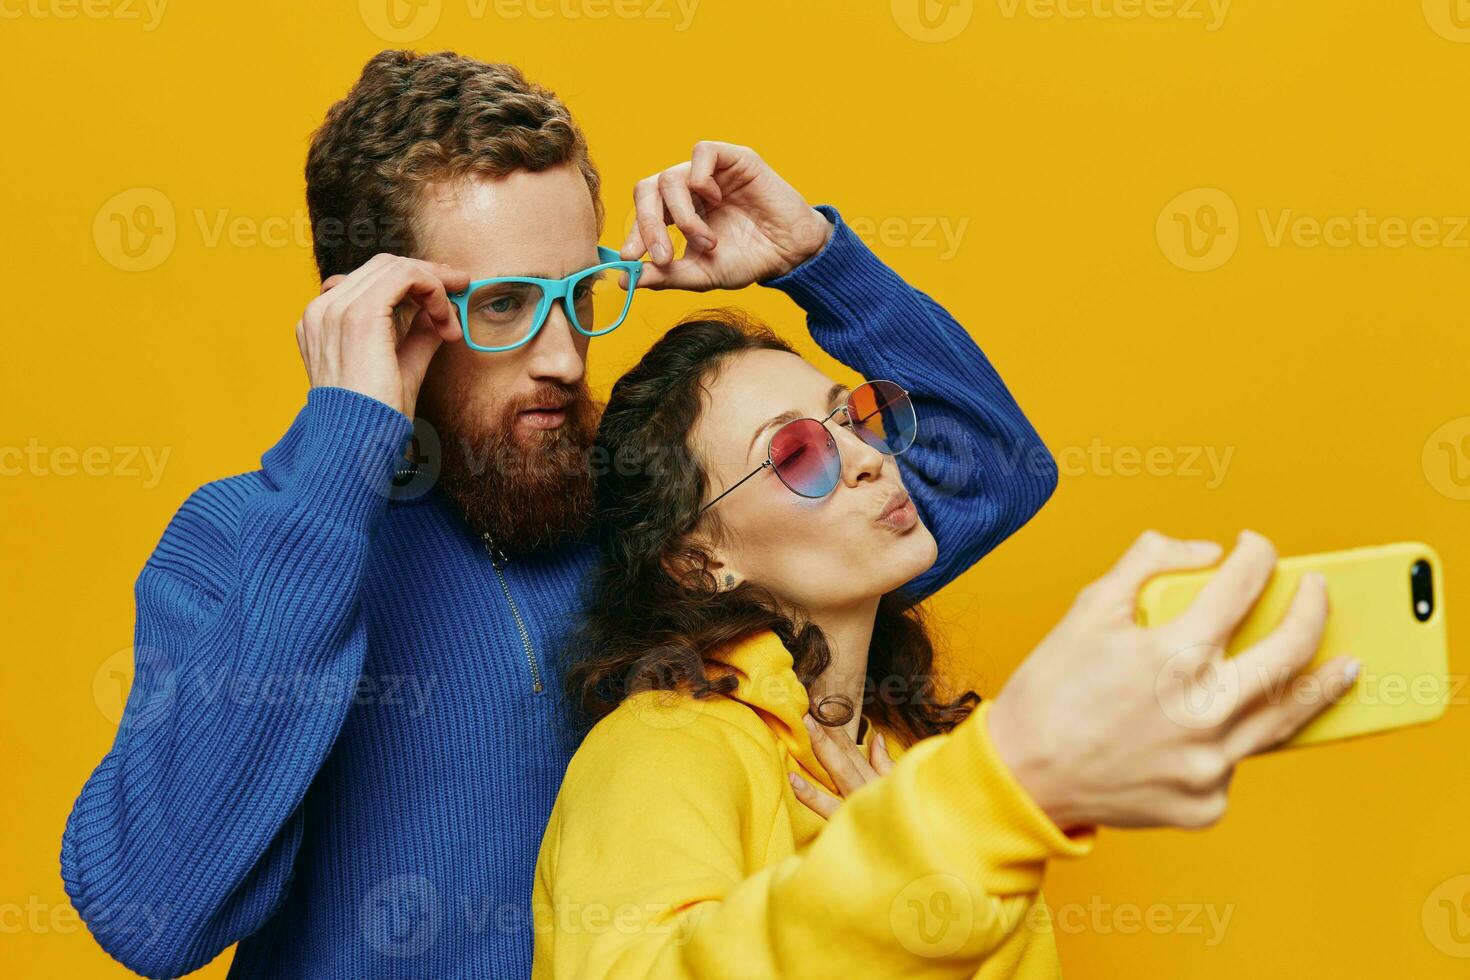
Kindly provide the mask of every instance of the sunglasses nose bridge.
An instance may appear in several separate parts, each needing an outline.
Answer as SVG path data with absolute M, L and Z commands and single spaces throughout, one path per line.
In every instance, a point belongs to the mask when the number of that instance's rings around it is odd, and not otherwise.
M 886 464 L 886 454 L 876 448 L 860 437 L 854 428 L 844 424 L 833 426 L 828 424 L 829 433 L 834 427 L 836 432 L 832 434 L 834 452 L 837 456 L 839 479 L 844 485 L 855 486 L 865 478 L 878 478 Z

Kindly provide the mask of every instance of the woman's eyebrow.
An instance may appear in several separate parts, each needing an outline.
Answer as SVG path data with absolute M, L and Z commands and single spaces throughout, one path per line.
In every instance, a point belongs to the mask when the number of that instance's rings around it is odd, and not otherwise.
M 759 436 L 771 428 L 803 417 L 799 412 L 788 410 L 766 419 L 754 432 L 747 448 L 747 460 Z M 849 393 L 847 386 L 841 383 L 836 383 L 827 393 L 827 403 L 829 407 L 833 407 L 840 397 Z
M 788 410 L 772 417 L 763 422 L 754 432 L 747 449 L 747 458 L 748 460 L 755 443 L 762 433 L 774 427 L 803 417 L 797 412 Z

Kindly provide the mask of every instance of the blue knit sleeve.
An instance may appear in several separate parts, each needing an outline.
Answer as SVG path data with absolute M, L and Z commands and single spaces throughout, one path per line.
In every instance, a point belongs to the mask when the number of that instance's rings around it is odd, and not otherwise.
M 301 419 L 304 425 L 289 486 L 275 487 L 256 474 L 204 486 L 182 506 L 140 575 L 136 584 L 135 677 L 114 744 L 81 790 L 62 837 L 62 875 L 70 899 L 102 947 L 131 970 L 154 978 L 192 972 L 270 919 L 285 893 L 302 835 L 301 800 L 341 728 L 364 663 L 365 642 L 358 592 L 372 529 L 385 509 L 392 467 L 410 430 L 409 419 L 384 404 L 341 389 L 314 389 Z
M 785 292 L 806 311 L 810 333 L 822 348 L 866 378 L 896 381 L 910 392 L 920 419 L 917 443 L 899 459 L 906 485 L 924 522 L 939 543 L 936 565 L 908 584 L 905 591 L 914 600 L 925 598 L 962 573 L 1030 519 L 1050 497 L 1058 478 L 1054 459 L 980 348 L 965 330 L 940 304 L 911 286 L 874 254 L 830 206 L 817 207 L 835 226 L 825 248 L 788 273 L 761 283 Z

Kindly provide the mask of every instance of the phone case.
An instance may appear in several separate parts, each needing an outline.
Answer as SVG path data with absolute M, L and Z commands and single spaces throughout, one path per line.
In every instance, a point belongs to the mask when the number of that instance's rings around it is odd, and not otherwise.
M 1318 571 L 1326 577 L 1330 606 L 1327 628 L 1312 666 L 1343 653 L 1362 661 L 1361 674 L 1345 699 L 1316 718 L 1280 747 L 1289 747 L 1342 739 L 1431 721 L 1442 715 L 1450 697 L 1443 571 L 1436 551 L 1423 543 L 1410 542 L 1280 559 L 1272 580 L 1227 647 L 1227 656 L 1240 652 L 1268 634 L 1282 620 L 1303 572 Z M 1159 625 L 1182 613 L 1215 570 L 1166 574 L 1149 581 L 1140 592 L 1137 620 L 1144 625 Z M 1410 569 L 1422 559 L 1430 566 L 1433 611 L 1422 623 L 1416 616 Z

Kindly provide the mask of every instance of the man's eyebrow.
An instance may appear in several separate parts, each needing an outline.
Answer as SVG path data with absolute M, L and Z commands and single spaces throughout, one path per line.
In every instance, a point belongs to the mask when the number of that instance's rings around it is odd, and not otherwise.
M 604 263 L 599 259 L 588 265 L 579 267 L 563 275 L 555 275 L 548 269 L 542 268 L 535 271 L 527 271 L 523 269 L 511 272 L 498 273 L 492 276 L 476 277 L 475 281 L 497 278 L 531 278 L 551 280 L 558 280 Z M 602 270 L 589 278 L 605 279 L 612 270 Z
M 803 417 L 800 413 L 789 410 L 771 417 L 761 424 L 754 432 L 747 448 L 747 460 L 755 443 L 762 433 L 774 427 Z M 846 385 L 837 382 L 827 393 L 826 401 L 829 406 L 834 406 L 840 396 L 848 394 L 849 390 Z

